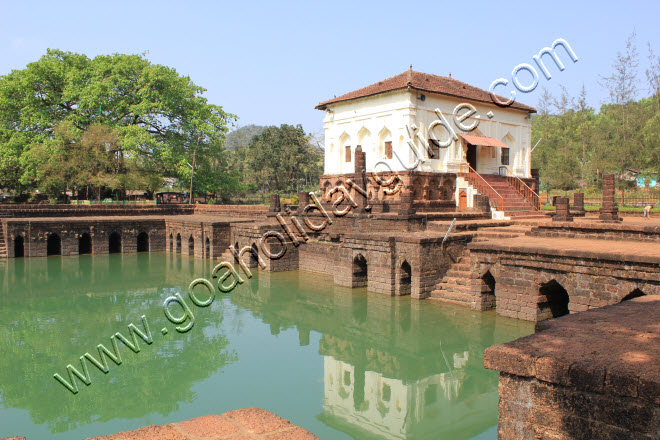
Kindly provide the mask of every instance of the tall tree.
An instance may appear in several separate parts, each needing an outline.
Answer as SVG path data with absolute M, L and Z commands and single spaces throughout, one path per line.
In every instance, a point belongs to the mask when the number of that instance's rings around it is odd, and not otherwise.
M 634 153 L 632 134 L 630 129 L 631 103 L 635 101 L 638 93 L 638 71 L 639 61 L 635 41 L 636 35 L 634 31 L 627 39 L 624 52 L 618 52 L 612 67 L 613 71 L 609 76 L 603 77 L 603 84 L 608 90 L 611 104 L 615 107 L 617 113 L 616 118 L 617 123 L 615 127 L 617 136 L 613 141 L 618 144 L 619 170 L 621 174 L 629 166 Z
M 90 59 L 85 55 L 49 49 L 41 59 L 0 78 L 0 171 L 3 186 L 15 189 L 39 186 L 44 175 L 33 161 L 35 155 L 30 151 L 55 139 L 55 128 L 63 123 L 80 134 L 97 124 L 109 127 L 117 136 L 116 149 L 119 170 L 128 170 L 142 167 L 168 176 L 181 177 L 184 173 L 193 148 L 200 147 L 198 154 L 203 155 L 214 151 L 222 144 L 228 126 L 236 117 L 223 111 L 220 106 L 209 104 L 202 95 L 205 89 L 194 84 L 189 77 L 179 75 L 174 69 L 151 63 L 141 55 L 103 55 Z
M 588 106 L 586 89 L 583 83 L 579 96 L 577 99 L 576 109 L 577 127 L 576 127 L 579 138 L 579 158 L 581 187 L 586 187 L 588 181 L 592 178 L 589 168 L 591 160 L 593 128 L 594 109 Z
M 660 114 L 660 56 L 656 56 L 652 48 L 650 43 L 648 43 L 648 56 L 649 66 L 646 71 L 647 79 L 649 83 L 649 90 L 656 104 L 656 111 Z
M 248 146 L 248 163 L 251 169 L 255 174 L 258 185 L 263 189 L 278 190 L 295 189 L 300 186 L 298 182 L 310 178 L 308 174 L 313 174 L 315 180 L 320 173 L 319 163 L 322 159 L 321 150 L 316 146 L 311 144 L 307 135 L 300 125 L 295 126 L 284 124 L 279 127 L 272 126 L 267 128 L 260 134 L 254 137 Z

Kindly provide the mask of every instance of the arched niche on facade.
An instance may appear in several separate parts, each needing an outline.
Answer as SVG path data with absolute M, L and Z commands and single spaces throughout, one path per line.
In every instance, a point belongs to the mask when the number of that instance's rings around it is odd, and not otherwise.
M 392 134 L 390 130 L 385 126 L 380 130 L 378 137 L 378 141 L 377 156 L 379 160 L 387 159 L 386 154 L 385 142 L 392 142 Z

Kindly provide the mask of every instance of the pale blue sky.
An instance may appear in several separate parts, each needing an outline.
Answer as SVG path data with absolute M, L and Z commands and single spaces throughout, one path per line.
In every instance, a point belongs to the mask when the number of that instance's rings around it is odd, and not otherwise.
M 0 76 L 39 58 L 48 47 L 94 55 L 109 53 L 148 53 L 149 60 L 175 68 L 179 73 L 190 75 L 195 83 L 208 89 L 206 98 L 240 117 L 239 125 L 301 123 L 308 132 L 321 129 L 323 113 L 313 109 L 318 102 L 400 73 L 413 64 L 413 70 L 453 77 L 486 90 L 497 77 L 510 78 L 512 69 L 519 63 L 533 63 L 532 56 L 559 37 L 568 40 L 580 59 L 574 64 L 562 54 L 566 69 L 562 72 L 551 66 L 552 80 L 539 82 L 556 93 L 560 84 L 576 95 L 584 82 L 592 106 L 599 107 L 608 96 L 598 83 L 599 75 L 608 74 L 617 51 L 624 48 L 626 38 L 635 28 L 641 64 L 639 75 L 643 81 L 642 96 L 648 95 L 644 70 L 647 65 L 647 40 L 660 55 L 660 31 L 656 22 L 660 12 L 660 2 L 589 1 L 553 2 L 442 1 L 394 2 L 341 1 L 323 2 L 185 1 L 133 2 L 1 1 Z M 538 92 L 519 94 L 519 101 L 536 107 Z

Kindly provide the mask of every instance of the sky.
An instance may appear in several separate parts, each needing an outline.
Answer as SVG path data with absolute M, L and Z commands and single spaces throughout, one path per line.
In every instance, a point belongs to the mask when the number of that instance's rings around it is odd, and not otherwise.
M 452 77 L 486 90 L 498 77 L 510 80 L 513 68 L 522 62 L 535 65 L 531 57 L 560 37 L 567 40 L 579 58 L 575 64 L 559 49 L 566 70 L 560 72 L 547 57 L 552 79 L 540 77 L 538 89 L 530 93 L 517 93 L 518 101 L 536 107 L 542 86 L 557 95 L 562 85 L 575 97 L 584 83 L 590 105 L 597 108 L 608 100 L 607 91 L 599 84 L 601 76 L 610 74 L 617 51 L 623 51 L 627 37 L 634 31 L 640 59 L 640 97 L 649 95 L 645 74 L 649 41 L 657 56 L 660 52 L 660 29 L 657 24 L 660 8 L 658 0 L 637 2 L 605 1 L 571 2 L 423 1 L 412 2 L 368 1 L 212 1 L 146 1 L 80 2 L 54 1 L 42 2 L 0 0 L 0 76 L 24 67 L 44 55 L 48 47 L 94 56 L 112 53 L 145 53 L 151 62 L 166 65 L 191 78 L 194 83 L 207 89 L 206 99 L 239 117 L 238 125 L 302 124 L 307 133 L 321 131 L 323 112 L 313 109 L 317 103 L 406 71 L 412 63 L 413 70 Z M 524 71 L 518 76 L 523 83 L 532 82 Z M 505 88 L 499 88 L 498 93 L 507 97 Z

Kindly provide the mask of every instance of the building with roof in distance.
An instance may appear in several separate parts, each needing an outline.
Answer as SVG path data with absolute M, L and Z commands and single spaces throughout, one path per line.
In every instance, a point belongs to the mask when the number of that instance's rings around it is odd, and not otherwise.
M 412 71 L 412 65 L 410 70 L 368 86 L 319 103 L 315 108 L 325 111 L 325 170 L 320 183 L 324 190 L 344 181 L 356 172 L 356 150 L 365 153 L 365 162 L 370 198 L 376 202 L 390 200 L 395 203 L 405 191 L 395 194 L 378 184 L 372 173 L 396 173 L 404 183 L 419 211 L 448 208 L 447 202 L 453 202 L 453 209 L 474 209 L 479 202 L 474 196 L 487 196 L 495 217 L 539 210 L 536 181 L 531 169 L 531 114 L 536 112 L 535 108 L 515 102 L 506 107 L 494 103 L 493 98 L 505 103 L 505 98 L 494 96 L 487 91 L 452 78 Z

